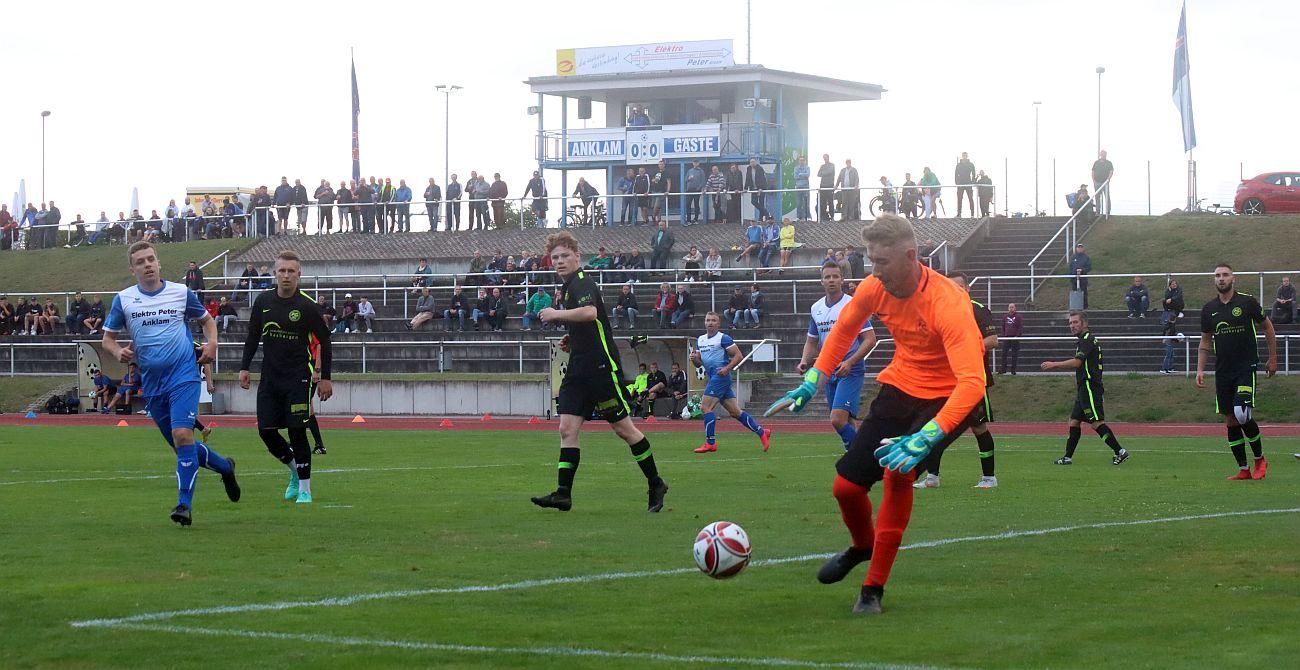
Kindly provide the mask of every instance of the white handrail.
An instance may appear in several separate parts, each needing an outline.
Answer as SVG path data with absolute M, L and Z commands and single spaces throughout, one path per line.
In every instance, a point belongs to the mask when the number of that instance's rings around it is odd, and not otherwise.
M 1028 263 L 1029 271 L 1030 287 L 1029 302 L 1034 301 L 1036 285 L 1035 276 L 1035 265 L 1038 260 L 1058 238 L 1062 232 L 1069 230 L 1066 241 L 1065 259 L 1069 257 L 1069 253 L 1077 241 L 1077 218 L 1085 209 L 1088 203 L 1092 203 L 1096 211 L 1096 197 L 1102 191 L 1108 188 L 1111 178 L 1108 178 L 1094 193 L 1090 193 L 1089 197 L 1082 206 L 1078 208 L 1060 228 Z M 1095 216 L 1102 216 L 1099 212 Z

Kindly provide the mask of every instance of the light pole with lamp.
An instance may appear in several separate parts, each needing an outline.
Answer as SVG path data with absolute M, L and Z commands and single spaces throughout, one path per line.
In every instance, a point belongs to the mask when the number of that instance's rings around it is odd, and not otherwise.
M 1102 93 L 1101 84 L 1102 74 L 1106 71 L 1105 67 L 1099 66 L 1095 70 L 1098 76 L 1098 95 L 1097 99 L 1098 103 L 1097 124 L 1097 152 L 1100 153 L 1101 149 L 1101 91 Z
M 450 94 L 463 88 L 462 86 L 451 84 L 440 84 L 435 86 L 436 90 L 443 92 L 445 96 L 445 122 L 444 145 L 444 181 L 443 185 L 444 193 L 450 182 L 449 177 L 449 122 Z
M 1037 217 L 1040 211 L 1039 204 L 1039 112 L 1041 101 L 1034 101 L 1032 104 L 1034 109 L 1035 117 L 1035 201 L 1034 216 Z
M 46 153 L 45 146 L 45 119 L 51 115 L 50 111 L 46 110 L 41 112 L 42 124 L 42 157 L 41 161 L 42 169 L 41 192 L 41 200 L 43 204 L 45 201 L 45 176 L 46 170 L 45 165 L 46 161 L 45 157 Z

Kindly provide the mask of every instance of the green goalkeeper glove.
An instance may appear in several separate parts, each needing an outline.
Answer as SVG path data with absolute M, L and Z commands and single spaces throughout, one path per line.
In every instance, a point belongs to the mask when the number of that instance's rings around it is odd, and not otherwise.
M 816 368 L 810 368 L 804 377 L 804 381 L 794 390 L 788 392 L 766 410 L 763 417 L 769 417 L 788 408 L 795 412 L 801 412 L 816 394 L 821 374 Z
M 928 456 L 932 448 L 944 438 L 945 434 L 932 419 L 919 432 L 892 439 L 887 438 L 881 441 L 881 446 L 875 450 L 874 454 L 881 466 L 905 474 L 909 472 Z

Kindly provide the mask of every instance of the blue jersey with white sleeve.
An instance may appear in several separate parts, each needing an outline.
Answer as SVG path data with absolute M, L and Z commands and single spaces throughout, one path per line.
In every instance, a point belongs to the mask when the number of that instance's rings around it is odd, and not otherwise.
M 726 365 L 731 357 L 726 350 L 735 345 L 734 340 L 727 334 L 720 331 L 711 336 L 706 333 L 697 337 L 697 348 L 700 353 L 702 364 L 709 378 L 715 376 L 718 370 Z
M 852 295 L 842 294 L 839 300 L 832 305 L 828 305 L 825 296 L 812 305 L 807 335 L 818 340 L 819 348 L 824 346 L 826 338 L 833 328 L 837 321 L 841 311 L 852 299 Z M 865 362 L 859 361 L 849 371 L 850 375 L 865 375 Z M 855 342 L 860 346 L 862 342 L 862 334 L 872 330 L 871 321 L 867 319 Z M 857 346 L 849 349 L 842 360 L 846 360 L 855 353 Z
M 119 292 L 114 298 L 104 325 L 104 331 L 119 333 L 124 330 L 129 331 L 136 359 L 142 374 L 143 395 L 150 397 L 158 396 L 181 384 L 201 381 L 195 364 L 193 340 L 186 322 L 190 319 L 201 319 L 209 315 L 195 293 L 181 284 L 165 281 L 157 291 L 148 293 L 136 285 Z

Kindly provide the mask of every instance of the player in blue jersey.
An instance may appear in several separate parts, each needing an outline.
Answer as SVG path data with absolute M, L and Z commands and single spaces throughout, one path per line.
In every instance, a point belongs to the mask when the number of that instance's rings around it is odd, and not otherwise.
M 103 327 L 102 347 L 105 352 L 125 364 L 138 363 L 142 376 L 142 394 L 146 397 L 149 413 L 176 454 L 179 501 L 169 517 L 183 527 L 192 523 L 192 502 L 198 469 L 203 467 L 219 473 L 229 499 L 236 503 L 240 497 L 240 489 L 235 476 L 235 461 L 224 458 L 194 438 L 194 421 L 198 413 L 201 382 L 187 320 L 196 318 L 202 326 L 206 341 L 198 363 L 212 362 L 217 352 L 217 327 L 194 292 L 180 284 L 161 279 L 160 264 L 153 246 L 146 242 L 137 242 L 128 249 L 129 267 L 138 284 L 118 293 L 114 298 Z M 118 334 L 128 330 L 132 341 L 126 347 L 118 343 Z
M 826 395 L 830 409 L 831 424 L 841 438 L 847 452 L 856 436 L 862 389 L 865 381 L 865 357 L 876 344 L 877 339 L 869 319 L 863 325 L 857 338 L 858 346 L 850 349 L 826 382 Z M 798 367 L 800 373 L 806 373 L 838 319 L 842 308 L 853 299 L 842 291 L 842 269 L 835 262 L 826 262 L 821 269 L 821 283 L 826 295 L 812 306 L 806 340 Z
M 690 357 L 695 366 L 704 366 L 708 379 L 701 403 L 705 428 L 706 443 L 695 449 L 695 453 L 717 452 L 715 432 L 716 420 L 714 409 L 720 401 L 725 409 L 744 426 L 759 436 L 764 453 L 769 449 L 772 431 L 761 427 L 750 414 L 741 407 L 732 387 L 730 372 L 739 364 L 743 357 L 738 347 L 728 334 L 720 332 L 721 319 L 717 313 L 710 311 L 705 316 L 706 333 L 698 337 L 696 349 L 691 352 Z

